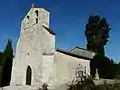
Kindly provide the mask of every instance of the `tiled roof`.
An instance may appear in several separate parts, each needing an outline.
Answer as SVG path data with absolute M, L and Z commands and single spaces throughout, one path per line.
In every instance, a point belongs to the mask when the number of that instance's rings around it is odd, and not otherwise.
M 93 52 L 86 49 L 85 48 L 82 48 L 77 46 L 77 47 L 74 47 L 73 49 L 70 50 L 70 52 L 75 49 L 77 48 L 82 50 L 84 50 L 89 52 Z M 94 52 L 93 53 L 94 53 Z
M 91 58 L 92 59 L 95 55 L 95 53 L 91 51 L 89 51 L 85 49 L 78 47 L 76 47 L 71 50 L 69 51 L 72 53 L 82 56 L 89 58 Z
M 87 57 L 80 55 L 67 51 L 59 49 L 56 49 L 56 51 L 69 55 L 77 58 L 81 58 L 87 60 L 91 60 L 92 58 Z

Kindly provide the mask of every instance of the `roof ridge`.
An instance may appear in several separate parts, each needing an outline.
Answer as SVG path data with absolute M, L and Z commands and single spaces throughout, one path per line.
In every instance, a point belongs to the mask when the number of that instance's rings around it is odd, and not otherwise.
M 32 4 L 31 8 L 40 8 L 44 9 L 48 11 L 50 11 L 48 8 L 44 7 L 40 7 L 34 4 Z
M 95 53 L 95 52 L 88 50 L 84 48 L 82 48 L 78 46 L 75 47 L 70 50 L 70 52 L 76 48 L 81 49 L 86 51 Z
M 82 48 L 78 46 L 76 46 L 70 50 L 70 52 L 76 48 L 84 50 L 88 50 L 83 48 Z
M 47 27 L 43 25 L 42 25 L 48 32 L 54 35 L 56 35 L 54 32 Z
M 79 54 L 72 53 L 72 52 L 60 49 L 56 49 L 56 51 L 69 55 L 74 56 L 72 57 L 82 58 L 87 60 L 91 60 L 91 58 L 78 55 Z

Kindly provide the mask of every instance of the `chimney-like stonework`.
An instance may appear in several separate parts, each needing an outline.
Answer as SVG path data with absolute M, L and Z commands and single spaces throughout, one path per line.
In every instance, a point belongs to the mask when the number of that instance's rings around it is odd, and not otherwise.
M 32 4 L 32 8 L 35 8 L 37 6 L 34 4 Z

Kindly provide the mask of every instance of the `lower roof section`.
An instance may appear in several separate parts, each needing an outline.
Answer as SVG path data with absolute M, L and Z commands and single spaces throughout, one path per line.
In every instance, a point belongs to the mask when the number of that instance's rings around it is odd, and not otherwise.
M 61 49 L 57 49 L 55 50 L 61 53 L 65 53 L 63 54 L 69 55 L 73 57 L 80 58 L 87 60 L 92 60 L 94 58 L 88 57 L 87 57 L 84 55 L 82 55 L 70 52 L 71 51 L 66 51 Z

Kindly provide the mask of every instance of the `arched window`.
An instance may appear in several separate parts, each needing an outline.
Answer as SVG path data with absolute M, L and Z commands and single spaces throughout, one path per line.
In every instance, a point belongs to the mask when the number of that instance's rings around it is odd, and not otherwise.
M 29 19 L 29 14 L 27 17 L 28 21 Z
M 36 18 L 36 23 L 38 23 L 38 18 Z
M 29 15 L 25 18 L 27 18 L 26 21 L 27 24 L 29 24 L 29 20 L 30 16 Z
M 36 23 L 38 23 L 38 10 L 35 11 L 37 18 L 36 19 Z
M 31 78 L 32 74 L 32 71 L 30 66 L 27 67 L 26 78 L 26 85 L 31 85 L 31 80 L 32 76 Z
M 38 16 L 38 10 L 35 11 L 37 18 Z

